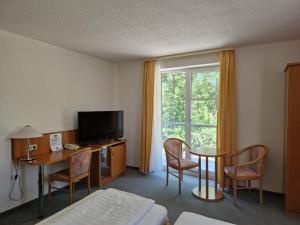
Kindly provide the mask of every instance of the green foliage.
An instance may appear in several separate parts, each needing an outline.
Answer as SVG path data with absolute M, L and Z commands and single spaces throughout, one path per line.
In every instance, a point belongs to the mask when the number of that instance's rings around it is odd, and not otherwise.
M 162 73 L 162 122 L 163 124 L 170 123 L 184 123 L 185 117 L 185 90 L 184 92 L 185 86 L 185 73 L 179 72 L 170 72 L 166 73 Z
M 191 141 L 192 147 L 205 149 L 207 148 L 211 149 L 216 147 L 216 133 L 218 88 L 219 72 L 217 71 L 209 71 L 203 72 L 192 73 L 191 76 L 192 81 L 191 86 Z M 187 74 L 184 72 L 165 72 L 161 74 L 162 78 L 162 132 L 163 140 L 169 137 L 176 137 L 185 139 L 185 87 Z

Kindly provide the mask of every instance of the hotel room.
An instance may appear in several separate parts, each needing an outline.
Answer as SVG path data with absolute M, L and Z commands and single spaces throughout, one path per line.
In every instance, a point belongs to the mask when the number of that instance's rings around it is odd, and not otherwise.
M 0 0 L 0 221 L 0 225 L 203 225 L 300 224 L 300 130 L 300 0 L 231 0 L 223 1 L 201 0 L 87 0 Z

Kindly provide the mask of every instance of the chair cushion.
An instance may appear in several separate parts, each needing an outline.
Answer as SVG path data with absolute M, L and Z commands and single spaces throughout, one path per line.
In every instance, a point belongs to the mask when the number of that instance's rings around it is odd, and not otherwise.
M 49 178 L 53 181 L 55 180 L 58 181 L 69 182 L 70 178 L 69 173 L 69 169 L 66 169 L 59 171 L 52 174 L 49 174 Z M 73 178 L 73 182 L 76 182 L 80 180 L 77 178 Z
M 258 172 L 257 172 L 253 169 L 249 167 L 238 167 L 236 175 L 237 178 L 242 179 L 247 177 L 248 178 L 258 178 L 260 177 Z M 236 166 L 228 166 L 224 168 L 225 173 L 231 177 L 234 177 L 235 167 Z
M 52 180 L 65 181 L 69 181 L 70 178 L 69 173 L 69 169 L 63 169 L 65 170 L 61 170 L 56 172 L 52 174 L 49 174 L 49 178 Z
M 181 169 L 189 169 L 193 168 L 198 167 L 198 164 L 192 160 L 188 159 L 180 159 L 179 162 L 180 160 L 180 165 Z M 172 160 L 169 162 L 169 166 L 173 168 L 178 170 L 179 169 L 178 160 Z

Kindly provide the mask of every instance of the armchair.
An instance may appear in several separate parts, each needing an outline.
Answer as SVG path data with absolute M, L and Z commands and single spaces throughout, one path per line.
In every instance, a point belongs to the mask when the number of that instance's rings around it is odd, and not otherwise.
M 168 186 L 169 174 L 169 173 L 174 176 L 178 178 L 179 182 L 179 196 L 181 193 L 181 182 L 183 179 L 183 171 L 198 167 L 198 164 L 190 159 L 184 159 L 182 156 L 182 147 L 184 144 L 189 151 L 191 148 L 186 142 L 180 139 L 176 138 L 168 138 L 168 139 L 163 142 L 165 143 L 163 143 L 166 155 L 167 167 L 166 185 Z M 172 169 L 178 170 L 178 176 L 169 171 L 169 167 L 174 168 Z
M 263 185 L 264 165 L 268 150 L 266 146 L 262 145 L 252 145 L 234 154 L 225 156 L 224 159 L 224 179 L 227 177 L 232 180 L 233 184 L 233 204 L 236 205 L 237 197 L 237 189 L 248 189 L 248 190 L 252 189 L 251 184 L 251 180 L 259 180 L 260 204 L 263 204 L 263 194 L 262 189 Z M 238 157 L 244 153 L 249 153 L 249 161 L 245 163 L 232 163 L 233 161 L 237 161 Z M 239 181 L 243 181 L 247 182 L 246 187 L 238 187 L 237 182 Z M 228 165 L 228 160 L 229 162 L 232 165 Z M 224 190 L 224 184 L 223 187 Z

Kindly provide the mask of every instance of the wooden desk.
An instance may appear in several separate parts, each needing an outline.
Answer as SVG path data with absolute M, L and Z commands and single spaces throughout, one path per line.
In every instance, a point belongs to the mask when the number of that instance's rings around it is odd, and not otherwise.
M 45 209 L 44 208 L 44 175 L 45 177 L 44 170 L 44 166 L 56 163 L 67 160 L 69 156 L 75 153 L 75 151 L 68 150 L 64 149 L 65 150 L 61 150 L 54 152 L 49 152 L 38 155 L 36 155 L 37 159 L 33 161 L 18 161 L 24 164 L 30 165 L 34 165 L 38 166 L 38 195 L 39 203 L 38 216 L 39 218 L 44 216 Z M 76 152 L 80 151 L 84 151 L 91 148 L 82 148 L 81 150 L 77 150 Z
M 215 201 L 222 200 L 223 198 L 223 191 L 217 187 L 217 179 L 218 165 L 217 161 L 219 157 L 223 157 L 227 154 L 218 154 L 213 151 L 209 151 L 192 149 L 190 153 L 198 156 L 199 157 L 198 161 L 199 175 L 199 186 L 194 188 L 192 192 L 194 193 L 192 194 L 198 198 L 208 201 Z M 209 184 L 209 176 L 208 159 L 210 158 L 214 158 L 215 160 L 215 183 L 214 187 L 210 187 Z M 205 185 L 201 185 L 201 157 L 205 158 L 206 165 L 205 180 L 206 180 Z
M 102 149 L 109 147 L 113 149 L 114 148 L 121 145 L 125 145 L 126 141 L 125 140 L 121 141 L 114 141 L 102 144 L 98 144 L 92 145 L 88 147 L 82 147 L 78 150 L 75 151 L 67 150 L 66 149 L 53 152 L 49 149 L 48 152 L 42 151 L 43 153 L 34 155 L 38 158 L 36 160 L 28 162 L 24 161 L 18 161 L 27 165 L 33 165 L 38 166 L 38 186 L 39 192 L 38 190 L 39 205 L 38 216 L 43 218 L 45 209 L 44 206 L 44 166 L 50 165 L 56 163 L 67 160 L 71 155 L 80 151 L 91 150 L 93 153 L 93 155 L 99 155 Z M 97 180 L 100 186 L 101 172 L 101 160 L 94 160 L 95 163 L 91 166 L 96 170 L 97 166 L 99 171 L 91 171 L 91 175 L 93 180 Z M 126 167 L 126 161 L 120 163 Z M 116 167 L 118 168 L 121 166 L 117 165 Z M 95 176 L 99 176 L 96 179 Z M 93 157 L 92 162 L 93 164 Z M 126 160 L 126 158 L 123 159 Z
M 19 161 L 25 164 L 36 165 L 48 165 L 63 161 L 68 159 L 71 155 L 80 151 L 85 151 L 83 150 L 92 149 L 89 147 L 85 148 L 82 148 L 78 150 L 74 151 L 65 149 L 54 152 L 49 152 L 37 155 L 37 159 L 33 161 Z

